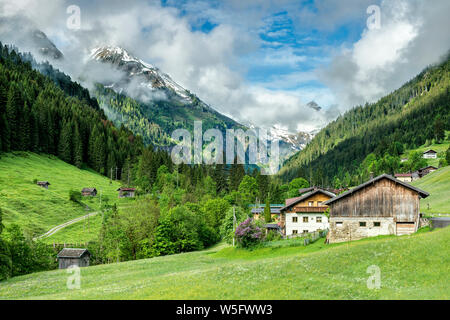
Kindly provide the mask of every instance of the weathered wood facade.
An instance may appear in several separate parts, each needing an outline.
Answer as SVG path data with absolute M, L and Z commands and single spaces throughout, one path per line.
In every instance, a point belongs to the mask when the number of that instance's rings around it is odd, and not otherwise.
M 64 248 L 58 253 L 57 257 L 58 259 L 59 269 L 65 269 L 76 266 L 77 267 L 88 267 L 90 262 L 90 252 L 86 249 L 82 249 Z
M 135 197 L 136 189 L 134 188 L 126 188 L 122 187 L 117 190 L 119 193 L 119 198 L 133 198 Z
M 396 179 L 388 175 L 382 175 L 333 199 L 326 202 L 330 207 L 330 226 L 329 243 L 355 240 L 372 236 L 392 234 L 402 235 L 403 234 L 409 234 L 417 231 L 420 213 L 420 197 L 427 197 L 429 194 L 406 183 Z
M 82 196 L 86 197 L 90 196 L 94 197 L 97 196 L 97 192 L 96 188 L 83 188 L 81 192 Z
M 37 185 L 46 189 L 48 189 L 50 184 L 48 181 L 39 181 L 38 180 Z

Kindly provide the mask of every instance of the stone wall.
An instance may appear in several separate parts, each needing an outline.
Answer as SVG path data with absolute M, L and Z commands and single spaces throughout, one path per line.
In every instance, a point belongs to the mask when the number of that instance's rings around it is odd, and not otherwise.
M 330 231 L 328 237 L 329 243 L 334 243 L 358 240 L 369 237 L 372 237 L 382 235 L 393 235 L 396 231 L 396 226 L 393 218 L 379 217 L 357 217 L 353 218 L 343 217 L 330 217 Z M 374 226 L 374 222 L 379 222 L 380 226 L 378 227 Z M 365 222 L 366 226 L 360 226 L 360 222 Z

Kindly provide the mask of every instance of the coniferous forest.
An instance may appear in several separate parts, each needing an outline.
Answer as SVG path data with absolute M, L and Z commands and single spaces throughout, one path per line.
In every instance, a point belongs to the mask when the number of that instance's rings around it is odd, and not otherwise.
M 406 172 L 417 170 L 420 164 L 400 164 L 400 155 L 406 150 L 414 149 L 426 143 L 430 144 L 442 142 L 445 138 L 445 130 L 450 130 L 450 55 L 439 65 L 429 67 L 416 77 L 397 90 L 374 103 L 356 107 L 342 115 L 322 129 L 305 149 L 290 158 L 280 172 L 279 176 L 284 182 L 299 176 L 306 177 L 315 185 L 331 186 L 335 187 L 357 185 L 368 179 L 371 174 Z

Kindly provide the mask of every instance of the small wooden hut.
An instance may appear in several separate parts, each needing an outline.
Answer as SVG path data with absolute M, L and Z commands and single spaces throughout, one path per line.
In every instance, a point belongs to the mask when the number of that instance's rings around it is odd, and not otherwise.
M 82 267 L 88 267 L 90 262 L 90 252 L 86 249 L 82 249 L 64 248 L 58 253 L 57 257 L 58 259 L 59 269 L 66 269 L 73 266 Z
M 82 196 L 87 197 L 89 196 L 93 197 L 97 196 L 97 192 L 96 188 L 83 188 L 81 192 Z
M 48 181 L 39 181 L 38 180 L 37 185 L 46 189 L 48 189 L 48 188 L 50 184 Z

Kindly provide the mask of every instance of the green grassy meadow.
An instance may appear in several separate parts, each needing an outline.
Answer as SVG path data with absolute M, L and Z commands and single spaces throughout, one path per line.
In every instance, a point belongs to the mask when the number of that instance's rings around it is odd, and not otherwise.
M 438 214 L 446 214 L 450 215 L 450 166 L 447 166 L 436 171 L 412 183 L 413 186 L 420 188 L 430 193 L 430 196 L 426 198 L 421 200 L 421 212 L 431 215 Z
M 85 187 L 95 187 L 98 191 L 102 190 L 103 196 L 107 196 L 111 204 L 118 201 L 116 189 L 120 187 L 120 183 L 113 181 L 111 184 L 109 179 L 89 170 L 81 170 L 62 161 L 52 156 L 21 152 L 17 153 L 2 154 L 0 158 L 0 206 L 4 213 L 3 221 L 6 226 L 15 223 L 20 225 L 26 234 L 33 236 L 42 234 L 54 227 L 70 220 L 98 210 L 100 204 L 99 197 L 82 199 L 83 206 L 69 200 L 69 193 L 71 189 L 78 191 Z M 40 181 L 49 181 L 51 185 L 48 190 L 38 186 L 33 183 L 34 178 Z M 84 232 L 85 236 L 78 234 L 78 241 L 83 241 L 90 237 L 90 232 Z M 55 239 L 63 240 L 58 234 L 67 231 L 63 229 L 54 235 Z M 79 223 L 77 227 L 68 227 L 73 231 L 82 227 L 83 223 Z M 95 222 L 99 219 L 93 217 L 94 230 L 96 227 Z M 87 205 L 90 209 L 86 211 Z
M 220 245 L 208 250 L 136 261 L 90 267 L 81 270 L 81 289 L 67 290 L 67 280 L 70 275 L 64 269 L 16 277 L 0 283 L 0 298 L 5 299 L 210 299 L 243 299 L 247 300 L 270 299 L 450 299 L 449 279 L 450 250 L 448 244 L 450 240 L 450 228 L 401 237 L 390 236 L 363 240 L 350 243 L 326 245 L 321 240 L 307 247 L 291 247 L 263 248 L 250 251 Z M 368 277 L 367 268 L 374 265 L 381 269 L 381 289 L 368 289 L 367 284 Z

